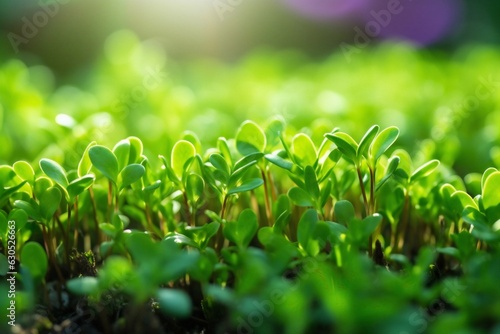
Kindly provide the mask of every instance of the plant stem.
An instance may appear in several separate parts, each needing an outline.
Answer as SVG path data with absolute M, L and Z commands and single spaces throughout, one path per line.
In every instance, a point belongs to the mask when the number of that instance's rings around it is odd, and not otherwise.
M 50 233 L 46 228 L 46 227 L 43 223 L 42 226 L 42 231 L 43 237 L 45 241 L 49 260 L 52 264 L 61 283 L 65 283 L 65 280 L 60 270 L 59 266 L 55 257 L 55 251 L 53 247 L 52 238 Z
M 78 248 L 78 237 L 79 219 L 78 201 L 78 197 L 76 197 L 74 205 L 74 237 L 73 246 L 76 248 Z
M 93 216 L 95 224 L 95 234 L 96 244 L 99 245 L 100 243 L 100 232 L 97 214 L 97 207 L 95 199 L 95 196 L 92 188 L 93 187 L 89 188 L 89 193 L 91 201 L 91 203 L 93 211 Z
M 268 167 L 266 167 L 267 173 L 267 177 L 269 181 L 269 186 L 271 190 L 271 192 L 272 200 L 275 201 L 277 200 L 277 196 L 276 191 L 274 184 L 273 176 Z
M 108 195 L 107 199 L 108 211 L 108 219 L 110 223 L 112 220 L 112 204 L 113 200 L 112 191 L 112 182 L 110 179 L 108 182 Z
M 266 210 L 266 214 L 269 226 L 273 226 L 272 215 L 271 206 L 269 198 L 268 184 L 266 174 L 264 170 L 265 169 L 260 168 L 261 174 L 264 184 L 263 183 L 264 189 L 265 204 Z
M 366 194 L 366 190 L 364 185 L 363 180 L 361 173 L 360 167 L 358 165 L 356 168 L 359 182 L 364 203 L 364 205 L 363 218 L 367 216 L 368 214 L 368 202 Z
M 372 170 L 372 168 L 369 168 L 370 172 L 370 208 L 369 214 L 371 214 L 375 213 L 375 185 L 376 171 L 375 166 Z
M 224 195 L 224 199 L 222 205 L 221 212 L 220 217 L 221 215 L 221 219 L 224 219 L 226 213 L 227 207 L 228 195 Z

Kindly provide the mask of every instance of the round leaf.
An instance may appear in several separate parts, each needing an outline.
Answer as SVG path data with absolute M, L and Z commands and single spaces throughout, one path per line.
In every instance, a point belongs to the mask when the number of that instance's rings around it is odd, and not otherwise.
M 143 153 L 143 146 L 142 141 L 138 138 L 134 136 L 130 136 L 132 137 L 128 137 L 128 142 L 129 140 L 130 146 L 129 159 L 127 164 L 138 163 Z
M 341 132 L 334 133 L 329 133 L 324 136 L 328 139 L 334 143 L 343 155 L 345 159 L 352 163 L 357 163 L 357 157 L 358 145 L 352 137 L 345 133 Z
M 317 151 L 314 144 L 308 135 L 300 133 L 293 137 L 292 142 L 292 147 L 291 149 L 295 157 L 297 162 L 300 166 L 304 167 L 309 165 L 312 166 L 316 163 L 317 157 Z
M 308 192 L 298 187 L 293 187 L 288 191 L 288 195 L 295 205 L 303 207 L 309 207 L 314 206 L 313 200 Z
M 491 173 L 487 178 L 484 184 L 482 195 L 484 208 L 487 210 L 491 208 L 496 208 L 500 207 L 500 172 L 496 171 L 498 172 Z
M 49 220 L 54 214 L 59 207 L 62 197 L 61 191 L 57 187 L 52 187 L 46 190 L 40 199 L 40 211 L 45 220 Z
M 166 314 L 170 316 L 178 317 L 183 318 L 189 317 L 191 313 L 192 307 L 192 303 L 189 297 L 185 292 L 181 290 L 165 289 L 159 289 L 156 296 L 159 304 L 160 310 Z
M 27 242 L 22 249 L 20 259 L 22 266 L 28 269 L 33 278 L 43 280 L 47 272 L 48 266 L 48 261 L 46 253 L 43 247 L 39 244 L 35 242 Z
M 121 171 L 121 172 L 119 176 L 119 180 L 118 184 L 120 188 L 121 189 L 122 189 L 140 180 L 145 173 L 145 167 L 139 164 L 132 164 L 127 166 Z
M 99 287 L 99 282 L 97 278 L 93 277 L 78 277 L 68 281 L 66 287 L 67 285 L 68 290 L 75 294 L 88 296 L 93 294 L 97 292 Z
M 194 145 L 188 141 L 184 140 L 179 140 L 174 146 L 172 150 L 171 157 L 171 166 L 177 178 L 181 180 L 184 172 L 188 167 L 186 164 L 190 162 L 196 155 L 196 151 Z
M 34 182 L 35 177 L 35 173 L 33 169 L 29 163 L 25 161 L 19 161 L 15 163 L 14 162 L 13 168 L 17 175 L 23 180 L 29 181 L 30 182 Z
M 67 190 L 69 195 L 71 199 L 73 199 L 87 189 L 92 185 L 95 179 L 96 178 L 92 175 L 86 175 L 84 176 L 74 180 L 68 185 Z
M 98 145 L 90 148 L 89 151 L 89 156 L 93 166 L 97 168 L 104 176 L 113 182 L 116 183 L 119 171 L 119 168 L 117 159 L 111 150 L 103 146 Z
M 233 188 L 231 188 L 228 192 L 228 194 L 234 194 L 249 191 L 255 189 L 259 187 L 263 184 L 263 180 L 259 178 L 251 178 L 253 179 L 245 180 L 240 186 Z
M 378 132 L 380 127 L 377 125 L 373 125 L 365 134 L 361 140 L 359 144 L 359 146 L 356 153 L 358 158 L 358 160 L 362 156 L 368 157 L 367 156 L 369 147 L 370 147 L 374 139 Z
M 90 148 L 96 145 L 96 142 L 91 142 L 86 148 L 78 165 L 78 176 L 81 177 L 88 174 L 90 171 L 92 167 L 92 163 L 89 156 L 89 152 Z
M 129 161 L 130 151 L 130 143 L 128 139 L 124 139 L 124 140 L 119 141 L 114 147 L 112 151 L 116 158 L 118 162 L 118 170 L 120 171 L 127 165 Z
M 387 150 L 397 139 L 399 135 L 399 129 L 393 126 L 387 128 L 383 130 L 376 136 L 371 145 L 369 149 L 369 153 L 371 161 L 374 166 L 376 162 Z
M 320 249 L 318 240 L 314 239 L 314 235 L 319 218 L 318 219 L 318 214 L 315 209 L 308 209 L 302 216 L 298 224 L 297 233 L 297 239 L 300 245 L 309 255 L 314 256 L 318 254 Z
M 264 152 L 266 145 L 266 136 L 263 130 L 255 123 L 251 121 L 245 121 L 238 130 L 236 137 L 236 147 L 239 152 L 243 155 L 247 155 L 255 153 Z
M 65 188 L 67 187 L 68 183 L 65 170 L 56 162 L 52 160 L 48 159 L 41 159 L 40 164 L 40 166 L 43 172 L 50 178 L 62 187 Z
M 352 203 L 346 200 L 342 200 L 335 203 L 334 210 L 335 216 L 337 220 L 337 222 L 344 225 L 348 225 L 355 217 L 355 211 L 353 206 Z
M 202 195 L 204 190 L 204 185 L 205 187 L 204 181 L 201 176 L 200 176 L 196 174 L 191 174 L 187 177 L 186 184 L 186 191 L 188 198 L 192 203 L 196 203 Z
M 437 160 L 431 160 L 423 165 L 413 172 L 413 173 L 410 178 L 410 182 L 413 182 L 429 175 L 439 166 L 440 162 Z

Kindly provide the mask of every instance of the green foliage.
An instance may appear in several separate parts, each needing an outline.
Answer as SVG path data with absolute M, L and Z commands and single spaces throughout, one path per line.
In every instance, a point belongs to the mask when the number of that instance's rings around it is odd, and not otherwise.
M 472 329 L 480 323 L 496 324 L 496 311 L 476 312 L 479 305 L 472 300 L 481 300 L 493 310 L 498 306 L 497 295 L 485 297 L 499 277 L 494 269 L 500 255 L 500 200 L 498 193 L 500 174 L 494 167 L 461 180 L 448 166 L 422 150 L 419 155 L 411 154 L 398 143 L 399 129 L 391 126 L 381 130 L 377 124 L 369 128 L 358 143 L 348 134 L 336 128 L 326 133 L 311 129 L 298 133 L 288 129 L 282 120 L 273 119 L 266 128 L 247 120 L 237 129 L 234 138 L 219 137 L 215 146 L 202 151 L 202 144 L 194 133 L 188 133 L 174 143 L 165 156 L 149 160 L 139 137 L 121 139 L 112 149 L 94 142 L 82 146 L 81 156 L 71 165 L 42 157 L 38 170 L 25 161 L 1 167 L 0 237 L 4 251 L 0 256 L 0 272 L 8 271 L 8 221 L 14 221 L 23 292 L 27 301 L 48 303 L 55 312 L 61 311 L 64 289 L 69 290 L 72 304 L 86 299 L 91 307 L 110 309 L 105 318 L 120 317 L 126 309 L 133 317 L 158 308 L 155 314 L 166 322 L 180 324 L 186 322 L 221 332 L 237 331 L 247 327 L 257 332 L 315 332 L 322 328 L 329 332 L 417 331 L 411 319 L 418 319 L 439 300 L 445 305 L 430 327 L 435 331 L 450 323 L 452 327 Z M 57 302 L 44 291 L 53 281 L 58 285 Z M 259 327 L 253 324 L 257 313 L 263 319 Z

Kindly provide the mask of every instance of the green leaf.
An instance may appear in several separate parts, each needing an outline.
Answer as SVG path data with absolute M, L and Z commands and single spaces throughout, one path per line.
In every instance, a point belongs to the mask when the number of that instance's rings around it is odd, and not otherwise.
M 107 223 L 100 223 L 99 226 L 100 230 L 106 234 L 108 236 L 112 238 L 115 238 L 117 234 L 117 229 L 113 224 Z
M 320 203 L 321 207 L 324 207 L 326 204 L 331 195 L 332 189 L 333 184 L 331 179 L 328 179 L 326 183 L 321 189 L 321 194 Z
M 68 186 L 67 189 L 69 195 L 71 199 L 73 199 L 80 195 L 80 194 L 91 186 L 93 185 L 95 179 L 95 175 L 86 175 L 72 181 Z
M 223 231 L 226 238 L 241 248 L 246 248 L 250 243 L 252 239 L 257 231 L 259 226 L 256 214 L 250 209 L 244 209 L 240 214 L 236 222 L 227 222 L 224 226 Z
M 276 146 L 280 141 L 280 137 L 283 132 L 285 128 L 285 121 L 281 116 L 277 116 L 269 122 L 265 131 L 266 132 L 266 136 L 269 146 L 272 147 Z
M 298 224 L 297 231 L 297 239 L 301 247 L 311 256 L 315 256 L 320 252 L 319 242 L 313 238 L 316 230 L 316 226 L 319 220 L 318 215 L 315 209 L 308 209 L 302 216 Z
M 185 228 L 184 234 L 191 239 L 202 249 L 206 248 L 211 238 L 216 235 L 217 231 L 218 231 L 221 224 L 217 221 L 213 221 L 209 223 L 202 226 L 192 227 L 189 226 Z M 218 221 L 221 218 L 217 217 Z
M 485 182 L 482 194 L 483 204 L 485 211 L 489 221 L 493 223 L 500 219 L 500 172 L 496 171 L 488 176 Z
M 373 167 L 375 164 L 378 160 L 397 139 L 399 135 L 399 129 L 393 126 L 385 129 L 380 132 L 375 138 L 369 148 L 369 153 L 370 159 Z
M 461 254 L 465 257 L 467 257 L 475 253 L 476 249 L 476 244 L 477 242 L 473 236 L 467 231 L 463 231 L 458 234 L 452 234 L 451 237 Z
M 145 173 L 145 167 L 139 164 L 131 164 L 127 166 L 119 173 L 118 183 L 120 190 L 138 181 L 142 178 Z
M 223 156 L 217 153 L 213 153 L 215 154 L 211 154 L 209 158 L 209 162 L 224 176 L 224 179 L 228 180 L 229 178 L 230 172 L 230 168 L 227 163 Z
M 435 249 L 437 250 L 436 251 L 443 254 L 455 257 L 460 259 L 460 252 L 457 248 L 453 247 L 439 247 Z
M 274 154 L 267 154 L 264 156 L 266 160 L 281 168 L 291 171 L 293 167 L 294 166 L 292 162 L 284 159 L 278 155 L 273 153 Z
M 257 164 L 257 161 L 253 161 L 243 166 L 233 172 L 229 178 L 228 185 L 228 187 L 232 188 L 233 187 L 237 184 L 239 180 L 241 180 L 244 176 L 250 169 L 253 166 Z
M 262 153 L 258 152 L 256 153 L 250 154 L 242 158 L 235 163 L 233 169 L 234 170 L 233 174 L 240 169 L 247 166 L 252 165 L 257 163 L 259 159 L 260 159 L 265 155 Z
M 19 184 L 15 186 L 7 188 L 4 188 L 0 187 L 0 203 L 5 200 L 6 200 L 13 194 L 23 187 L 27 182 L 28 181 L 24 181 Z
M 334 143 L 343 155 L 346 160 L 354 164 L 358 164 L 357 153 L 358 149 L 358 145 L 354 139 L 346 133 L 341 132 L 329 133 L 324 136 L 328 139 Z
M 233 164 L 233 162 L 230 148 L 227 139 L 224 137 L 219 137 L 217 141 L 217 147 L 220 153 L 225 160 L 230 169 L 232 168 Z
M 357 150 L 356 154 L 359 161 L 362 156 L 365 156 L 365 158 L 368 158 L 368 150 L 372 143 L 380 128 L 378 125 L 373 125 L 365 134 L 361 140 L 357 149 Z
M 405 180 L 409 180 L 408 179 L 411 174 L 412 169 L 413 170 L 412 164 L 412 160 L 409 154 L 406 150 L 400 149 L 396 149 L 393 153 L 392 157 L 396 156 L 399 157 L 400 161 L 397 170 L 394 172 L 395 176 L 397 175 L 401 177 Z
M 97 145 L 89 148 L 89 156 L 92 163 L 94 167 L 98 169 L 104 176 L 116 184 L 119 171 L 119 167 L 118 162 L 114 154 L 107 148 L 103 146 Z
M 43 217 L 47 221 L 49 221 L 59 207 L 62 197 L 61 191 L 57 187 L 52 187 L 46 190 L 40 199 L 40 212 Z
M 0 276 L 6 276 L 9 271 L 9 265 L 7 257 L 2 253 L 0 253 Z
M 114 146 L 114 147 L 112 151 L 116 158 L 118 163 L 118 171 L 120 171 L 127 165 L 129 161 L 130 151 L 130 143 L 128 139 L 124 139 L 120 141 Z
M 190 316 L 192 308 L 192 302 L 187 293 L 181 290 L 166 289 L 162 288 L 157 291 L 156 297 L 158 301 L 160 309 L 162 312 L 169 316 L 182 318 L 186 318 Z
M 429 175 L 438 167 L 440 163 L 439 160 L 431 160 L 418 168 L 418 169 L 413 172 L 410 178 L 410 183 L 412 183 Z
M 303 167 L 308 166 L 314 166 L 317 160 L 317 152 L 315 146 L 310 137 L 303 133 L 299 133 L 293 137 L 292 142 L 292 147 L 291 149 L 295 157 L 298 164 Z
M 491 167 L 487 169 L 486 169 L 482 176 L 481 181 L 481 192 L 482 194 L 484 187 L 485 189 L 485 183 L 488 177 L 492 174 L 498 171 L 496 170 L 498 169 Z
M 451 196 L 451 202 L 453 206 L 453 208 L 456 212 L 461 213 L 467 206 L 471 206 L 477 209 L 478 209 L 478 207 L 476 203 L 466 192 L 462 191 L 455 191 Z
M 348 226 L 351 220 L 355 219 L 355 211 L 353 206 L 352 203 L 346 200 L 336 201 L 334 208 L 334 211 L 337 222 L 344 225 Z
M 85 175 L 89 174 L 92 167 L 92 163 L 89 156 L 89 151 L 91 147 L 96 146 L 96 141 L 92 141 L 86 148 L 79 163 L 77 168 L 79 177 L 83 177 Z
M 89 296 L 94 294 L 98 292 L 99 288 L 99 280 L 95 277 L 77 277 L 79 278 L 74 278 L 70 280 L 66 283 L 66 287 L 67 287 L 69 291 L 75 294 L 85 296 Z
M 42 216 L 40 212 L 40 208 L 37 203 L 30 199 L 30 202 L 21 200 L 16 200 L 14 203 L 14 207 L 15 207 L 24 211 L 28 214 L 28 216 L 39 222 L 40 221 L 42 220 Z
M 16 161 L 18 162 L 14 163 L 13 168 L 17 175 L 18 176 L 23 180 L 25 180 L 31 183 L 34 182 L 35 178 L 35 173 L 33 169 L 29 163 L 25 161 Z
M 189 165 L 192 161 L 196 154 L 196 151 L 194 145 L 188 141 L 184 140 L 179 140 L 174 146 L 172 150 L 171 157 L 171 166 L 177 178 L 181 180 L 184 173 L 189 167 Z
M 251 178 L 253 179 L 246 180 L 239 186 L 229 189 L 228 194 L 234 194 L 249 191 L 255 189 L 259 187 L 263 184 L 263 180 L 259 178 Z
M 314 169 L 312 166 L 309 165 L 305 167 L 304 174 L 305 185 L 308 192 L 315 200 L 319 199 L 320 195 L 320 191 L 318 183 Z
M 310 194 L 304 190 L 298 187 L 293 187 L 289 189 L 288 194 L 289 197 L 295 205 L 303 207 L 310 207 L 314 206 L 314 202 L 313 198 L 311 198 Z
M 15 221 L 15 226 L 16 232 L 20 230 L 25 226 L 28 221 L 28 214 L 23 210 L 15 209 L 10 212 L 8 216 L 9 220 L 11 220 Z
M 20 258 L 21 266 L 28 269 L 32 277 L 38 280 L 44 280 L 48 267 L 48 261 L 46 253 L 44 248 L 40 244 L 31 241 L 27 243 L 22 247 Z
M 62 187 L 65 188 L 68 186 L 68 180 L 66 176 L 66 171 L 56 162 L 52 160 L 48 159 L 41 159 L 40 164 L 40 166 L 43 172 L 54 181 Z
M 263 130 L 254 122 L 247 120 L 240 126 L 237 132 L 235 140 L 236 140 L 236 147 L 239 152 L 244 156 L 256 153 L 263 152 L 266 147 L 266 136 Z
M 139 264 L 142 263 L 146 263 L 151 260 L 152 257 L 158 256 L 160 250 L 157 244 L 154 243 L 149 235 L 145 233 L 138 232 L 130 235 L 126 238 L 126 244 L 127 248 L 135 262 Z
M 382 217 L 378 215 L 370 216 L 362 220 L 355 218 L 351 220 L 348 226 L 349 234 L 352 239 L 352 242 L 358 247 L 365 248 L 370 236 L 376 228 L 382 219 Z
M 188 176 L 186 180 L 186 193 L 188 198 L 191 203 L 196 203 L 202 195 L 204 190 L 205 185 L 204 181 L 202 177 L 194 173 L 189 175 Z
M 143 153 L 143 146 L 142 141 L 138 138 L 134 136 L 131 136 L 127 138 L 130 143 L 130 147 L 129 158 L 127 164 L 140 163 L 139 159 L 140 159 Z
M 397 169 L 400 161 L 400 159 L 398 156 L 394 156 L 389 159 L 385 174 L 383 178 L 378 182 L 376 186 L 376 190 L 377 190 L 384 185 L 394 173 Z

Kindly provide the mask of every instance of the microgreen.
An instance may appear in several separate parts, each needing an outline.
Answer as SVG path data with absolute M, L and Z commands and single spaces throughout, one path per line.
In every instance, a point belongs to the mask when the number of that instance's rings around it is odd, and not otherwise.
M 354 312 L 366 303 L 375 309 L 374 296 L 390 305 L 379 313 L 386 319 L 395 315 L 403 319 L 416 310 L 415 304 L 431 307 L 434 298 L 442 298 L 460 312 L 475 308 L 466 297 L 451 298 L 445 284 L 478 284 L 482 280 L 467 270 L 492 265 L 500 250 L 500 198 L 497 190 L 500 184 L 500 172 L 494 168 L 470 175 L 463 181 L 430 155 L 413 155 L 398 146 L 399 129 L 393 126 L 382 129 L 376 125 L 369 128 L 358 143 L 351 135 L 336 128 L 325 134 L 304 129 L 297 133 L 287 129 L 283 120 L 273 118 L 265 129 L 254 121 L 245 121 L 236 130 L 233 138 L 219 137 L 214 146 L 204 151 L 196 134 L 188 132 L 157 159 L 149 160 L 139 137 L 129 137 L 119 141 L 111 148 L 91 141 L 74 164 L 43 158 L 34 167 L 24 160 L 0 168 L 0 236 L 3 248 L 0 257 L 0 272 L 6 273 L 9 265 L 6 244 L 10 232 L 16 236 L 24 298 L 31 303 L 41 300 L 60 313 L 66 288 L 74 302 L 84 300 L 95 309 L 109 309 L 110 314 L 135 318 L 152 311 L 164 321 L 177 324 L 192 321 L 215 330 L 234 331 L 249 326 L 256 314 L 262 316 L 262 328 L 270 332 L 282 327 L 291 332 L 315 331 L 320 318 L 328 323 L 328 331 L 333 331 L 336 317 L 348 321 L 346 332 L 369 330 L 357 322 L 362 319 L 377 328 L 385 330 L 364 313 Z M 48 285 L 54 277 L 58 280 L 56 302 L 49 297 Z M 484 273 L 484 282 L 493 284 L 495 273 Z M 14 233 L 7 229 L 8 221 L 15 221 Z M 103 327 L 112 318 L 103 314 Z M 406 331 L 412 331 L 410 324 L 400 327 Z

